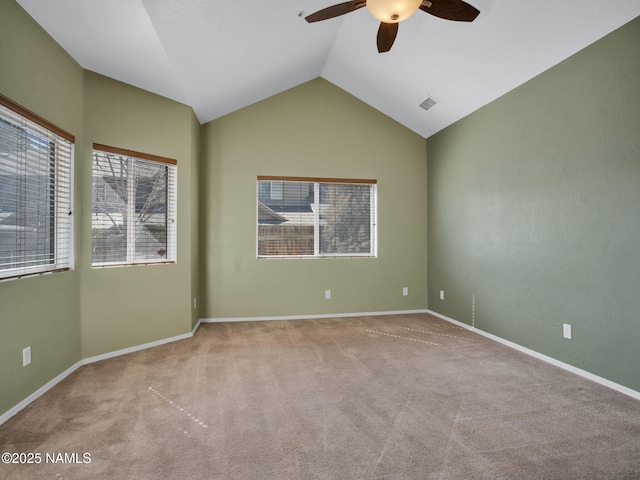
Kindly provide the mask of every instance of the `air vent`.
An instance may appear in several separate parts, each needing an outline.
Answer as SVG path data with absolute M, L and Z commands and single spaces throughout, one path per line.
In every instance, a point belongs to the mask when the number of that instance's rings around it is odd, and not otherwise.
M 433 98 L 429 96 L 429 97 L 418 106 L 426 111 L 428 111 L 438 104 L 438 101 Z

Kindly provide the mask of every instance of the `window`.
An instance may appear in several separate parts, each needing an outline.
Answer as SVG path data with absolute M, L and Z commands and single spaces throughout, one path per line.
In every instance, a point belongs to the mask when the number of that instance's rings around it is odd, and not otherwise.
M 92 257 L 92 266 L 122 265 L 176 262 L 176 160 L 101 145 L 93 144 Z
M 352 256 L 373 257 L 377 255 L 376 234 L 376 180 L 355 180 L 260 176 L 257 180 L 257 257 L 321 257 Z M 273 195 L 275 185 L 278 195 Z
M 71 207 L 72 189 L 72 162 L 74 137 L 0 94 L 0 280 L 56 271 L 67 270 L 72 267 L 72 251 L 73 223 Z
M 270 188 L 270 198 L 273 200 L 283 200 L 283 182 L 269 182 Z

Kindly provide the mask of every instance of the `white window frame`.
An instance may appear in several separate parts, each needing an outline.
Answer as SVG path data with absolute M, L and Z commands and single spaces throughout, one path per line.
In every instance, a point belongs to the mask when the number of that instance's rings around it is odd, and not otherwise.
M 314 253 L 310 255 L 260 255 L 259 250 L 259 198 L 256 199 L 256 258 L 262 259 L 320 258 L 351 258 L 355 257 L 364 258 L 376 258 L 378 254 L 377 215 L 377 180 L 324 178 L 265 176 L 258 176 L 256 184 L 257 197 L 260 195 L 260 182 L 268 181 L 273 183 L 278 182 L 283 185 L 282 189 L 283 195 L 285 182 L 314 183 L 314 202 L 313 206 L 314 216 L 313 234 L 314 238 Z M 370 202 L 370 251 L 366 253 L 320 253 L 320 185 L 329 183 L 340 184 L 362 184 L 369 185 L 371 190 Z M 269 189 L 270 198 L 274 199 L 271 195 L 273 190 Z
M 135 259 L 136 231 L 135 225 L 136 211 L 136 188 L 126 188 L 127 199 L 126 204 L 127 214 L 126 261 L 115 262 L 92 262 L 92 267 L 96 268 L 105 267 L 162 264 L 172 264 L 177 262 L 177 161 L 174 159 L 93 143 L 92 171 L 95 167 L 96 155 L 107 154 L 114 154 L 133 162 L 150 162 L 164 164 L 168 167 L 168 177 L 167 181 L 168 195 L 166 210 L 167 226 L 167 246 L 166 257 L 155 259 L 151 258 L 141 259 Z M 132 173 L 127 177 L 127 181 L 136 184 L 135 169 L 131 169 Z M 92 242 L 92 253 L 94 247 Z
M 60 128 L 8 98 L 0 94 L 0 112 L 5 121 L 39 138 L 45 139 L 54 145 L 53 168 L 54 183 L 52 188 L 53 208 L 51 213 L 53 226 L 53 253 L 46 264 L 30 266 L 24 261 L 22 265 L 12 268 L 0 269 L 0 281 L 35 275 L 72 270 L 74 266 L 74 222 L 73 218 L 74 198 L 73 178 L 74 162 L 74 150 L 75 136 Z

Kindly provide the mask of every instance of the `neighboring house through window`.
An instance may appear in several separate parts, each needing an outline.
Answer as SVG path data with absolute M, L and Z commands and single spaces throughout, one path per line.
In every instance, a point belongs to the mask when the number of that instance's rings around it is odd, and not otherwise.
M 257 257 L 321 257 L 352 256 L 373 257 L 377 256 L 377 186 L 375 180 L 331 179 L 258 176 L 257 184 Z
M 74 137 L 0 94 L 0 279 L 5 279 L 68 269 L 72 267 L 72 253 L 73 222 L 71 204 L 72 194 L 72 165 Z
M 94 144 L 93 159 L 92 245 L 92 266 L 121 265 L 176 262 L 176 160 L 102 145 Z

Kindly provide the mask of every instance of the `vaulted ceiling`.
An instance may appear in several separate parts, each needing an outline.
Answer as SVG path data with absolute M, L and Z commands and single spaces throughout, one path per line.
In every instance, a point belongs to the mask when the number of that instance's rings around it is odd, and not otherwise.
M 342 0 L 22 0 L 17 2 L 84 68 L 192 106 L 202 124 L 320 76 L 324 78 L 426 138 L 495 99 L 640 15 L 640 0 L 466 0 L 481 12 L 473 23 L 446 21 L 419 11 L 399 25 L 399 33 L 390 52 L 379 54 L 375 45 L 379 22 L 364 8 L 336 18 L 310 24 L 303 17 Z M 418 107 L 429 96 L 438 102 L 429 112 Z

